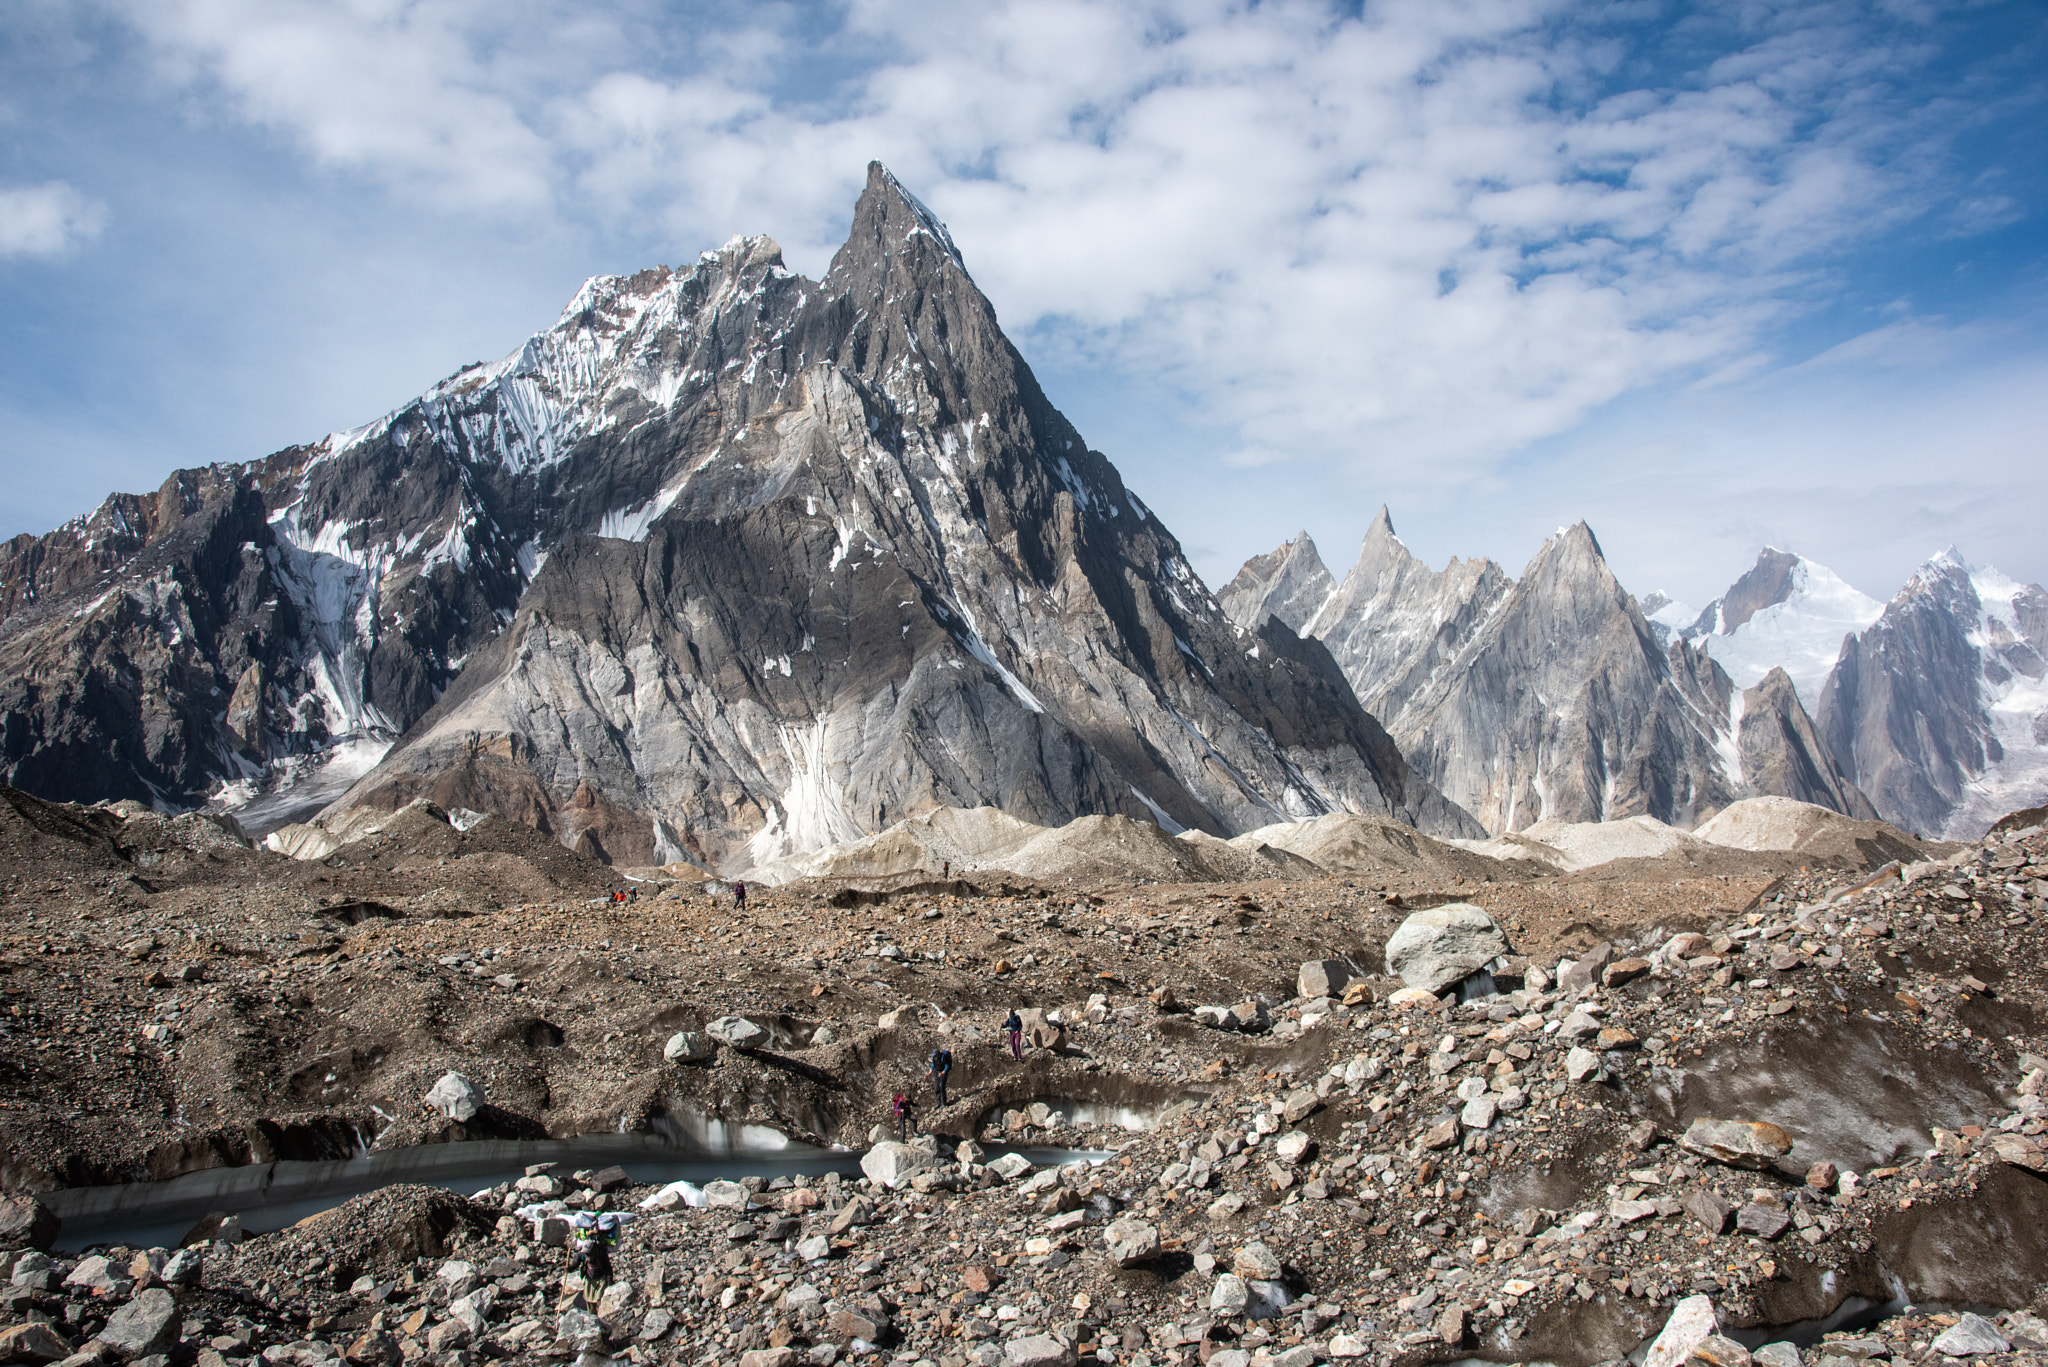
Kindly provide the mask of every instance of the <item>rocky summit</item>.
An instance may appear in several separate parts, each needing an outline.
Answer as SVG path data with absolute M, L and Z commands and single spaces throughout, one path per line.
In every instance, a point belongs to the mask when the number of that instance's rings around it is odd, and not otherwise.
M 1620 586 L 1586 525 L 1559 530 L 1515 581 L 1489 560 L 1455 560 L 1435 572 L 1406 550 L 1382 507 L 1343 581 L 1334 580 L 1306 533 L 1246 565 L 1218 597 L 1227 616 L 1246 629 L 1274 620 L 1326 645 L 1368 710 L 1380 718 L 1413 767 L 1498 836 L 1546 821 L 1604 821 L 1644 816 L 1687 828 L 1740 798 L 1780 796 L 1937 837 L 1974 839 L 2007 811 L 2048 799 L 2048 592 L 1967 563 L 1952 549 L 1931 559 L 1888 606 L 1865 597 L 1822 566 L 1774 548 L 1698 615 L 1658 592 L 1637 600 Z
M 1445 835 L 1479 834 L 1471 819 L 1412 771 L 1321 647 L 1280 626 L 1234 630 L 1159 521 L 1046 399 L 937 219 L 876 164 L 845 243 L 822 282 L 793 275 L 770 239 L 739 238 L 690 267 L 591 280 L 554 325 L 500 364 L 468 368 L 371 426 L 252 464 L 178 474 L 154 500 L 121 497 L 45 538 L 15 540 L 0 559 L 0 777 L 46 797 L 231 808 L 258 833 L 326 806 L 391 810 L 415 799 L 512 817 L 609 862 L 640 866 L 685 860 L 732 871 L 872 832 L 922 810 L 990 804 L 1034 822 L 1114 812 L 1220 836 L 1328 812 L 1377 813 Z

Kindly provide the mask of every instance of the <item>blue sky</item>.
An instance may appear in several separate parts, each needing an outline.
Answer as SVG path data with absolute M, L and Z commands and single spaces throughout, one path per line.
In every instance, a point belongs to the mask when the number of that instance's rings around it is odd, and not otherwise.
M 842 234 L 869 157 L 879 157 L 940 213 L 1050 394 L 1182 537 L 1202 574 L 1219 586 L 1242 560 L 1306 526 L 1340 573 L 1379 503 L 1425 559 L 1488 554 L 1515 571 L 1558 524 L 1588 519 L 1629 587 L 1704 602 L 1770 542 L 1808 553 L 1880 598 L 1944 544 L 2031 581 L 2048 578 L 2048 230 L 2048 12 L 2039 3 L 1569 4 L 1522 0 L 1246 4 L 578 4 L 528 0 L 14 0 L 0 48 L 0 535 L 46 530 L 116 489 L 151 489 L 177 466 L 243 459 L 372 419 L 466 362 L 501 356 L 551 320 L 586 275 L 683 261 L 741 231 L 775 235 L 795 268 L 818 274 Z

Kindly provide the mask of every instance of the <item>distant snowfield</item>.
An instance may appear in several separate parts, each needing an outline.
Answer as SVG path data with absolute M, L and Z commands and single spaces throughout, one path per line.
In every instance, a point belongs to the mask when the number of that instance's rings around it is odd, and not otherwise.
M 1793 591 L 1785 601 L 1760 610 L 1731 633 L 1704 635 L 1698 643 L 1726 670 L 1739 688 L 1754 687 L 1773 667 L 1783 667 L 1792 680 L 1802 705 L 1811 713 L 1817 708 L 1822 688 L 1839 657 L 1845 637 L 1867 630 L 1883 612 L 1884 604 L 1854 588 L 1828 568 L 1802 558 L 1793 572 Z

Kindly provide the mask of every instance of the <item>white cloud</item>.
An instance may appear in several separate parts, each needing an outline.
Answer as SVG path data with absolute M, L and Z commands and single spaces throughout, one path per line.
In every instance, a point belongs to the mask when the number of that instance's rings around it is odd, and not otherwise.
M 50 257 L 61 255 L 98 235 L 106 220 L 106 207 L 61 180 L 39 185 L 0 187 L 0 258 L 17 256 Z
M 521 39 L 521 28 L 541 18 L 551 37 L 570 26 L 563 15 L 542 13 L 511 0 L 117 0 L 133 24 L 151 41 L 167 75 L 204 92 L 223 94 L 230 109 L 252 123 L 287 134 L 322 164 L 376 175 L 446 209 L 528 210 L 550 197 L 551 149 L 524 121 L 519 107 L 547 78 L 532 65 L 543 53 Z

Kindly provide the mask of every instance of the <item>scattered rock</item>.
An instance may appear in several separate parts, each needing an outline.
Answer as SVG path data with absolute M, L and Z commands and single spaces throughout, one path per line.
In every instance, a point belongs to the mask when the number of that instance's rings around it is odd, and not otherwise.
M 1963 1356 L 2007 1353 L 2013 1347 L 1993 1323 L 1979 1314 L 1963 1313 L 1957 1323 L 1935 1338 L 1932 1345 L 1935 1351 L 1952 1356 Z
M 718 1042 L 735 1049 L 759 1049 L 769 1044 L 772 1039 L 770 1032 L 747 1018 L 740 1016 L 725 1016 L 715 1020 L 705 1027 L 705 1033 Z
M 1297 976 L 1297 996 L 1304 999 L 1326 998 L 1340 995 L 1355 975 L 1347 964 L 1339 960 L 1321 959 L 1301 963 Z
M 1730 1166 L 1760 1170 L 1771 1167 L 1789 1153 L 1794 1143 L 1793 1136 L 1770 1122 L 1726 1120 L 1702 1118 L 1693 1121 L 1679 1140 L 1680 1146 L 1688 1151 Z
M 716 1042 L 706 1033 L 691 1031 L 680 1031 L 671 1036 L 664 1046 L 663 1056 L 667 1062 L 680 1064 L 702 1062 L 716 1057 Z
M 1719 1331 L 1719 1323 L 1711 1299 L 1703 1294 L 1681 1299 L 1673 1308 L 1663 1327 L 1648 1348 L 1641 1367 L 1682 1367 L 1695 1349 Z
M 24 1194 L 0 1199 L 0 1248 L 31 1248 L 46 1251 L 52 1247 L 61 1229 L 61 1220 L 33 1195 Z

